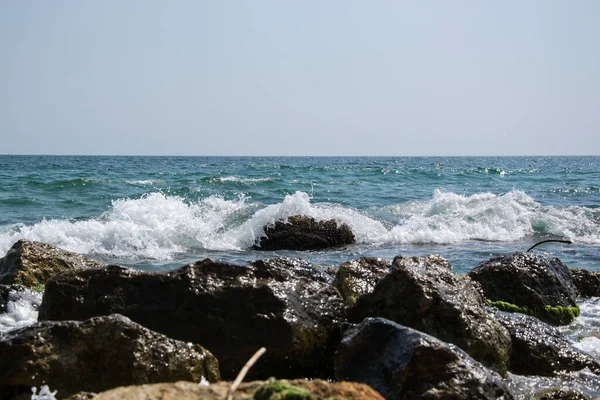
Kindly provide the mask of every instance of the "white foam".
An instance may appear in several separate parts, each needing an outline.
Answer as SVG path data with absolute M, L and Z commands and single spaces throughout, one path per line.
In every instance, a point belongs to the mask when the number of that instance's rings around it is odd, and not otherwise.
M 37 394 L 37 389 L 36 387 L 32 387 L 32 394 L 30 399 L 33 400 L 56 400 L 55 394 L 56 395 L 58 391 L 56 390 L 52 392 L 49 388 L 49 386 L 47 385 L 42 385 L 39 394 Z
M 41 303 L 42 295 L 43 294 L 26 290 L 20 291 L 11 291 L 9 294 L 5 313 L 0 314 L 0 332 L 3 332 L 28 326 L 36 322 L 38 315 L 38 308 Z
M 504 194 L 480 193 L 467 196 L 437 189 L 429 200 L 407 202 L 377 209 L 359 210 L 332 203 L 314 203 L 306 192 L 298 192 L 288 195 L 279 203 L 266 206 L 251 202 L 243 196 L 233 200 L 226 200 L 218 196 L 211 196 L 197 202 L 190 202 L 180 197 L 151 192 L 139 199 L 124 199 L 113 202 L 111 208 L 100 216 L 86 220 L 45 220 L 32 225 L 17 224 L 0 228 L 0 257 L 19 239 L 37 240 L 50 243 L 74 252 L 129 258 L 169 260 L 177 254 L 195 249 L 233 251 L 249 248 L 263 233 L 263 227 L 299 214 L 322 220 L 332 219 L 351 226 L 358 243 L 377 244 L 438 243 L 453 243 L 470 240 L 503 241 L 516 241 L 534 233 L 548 234 L 582 243 L 600 243 L 600 225 L 593 209 L 582 207 L 560 208 L 540 205 L 522 191 L 514 190 Z

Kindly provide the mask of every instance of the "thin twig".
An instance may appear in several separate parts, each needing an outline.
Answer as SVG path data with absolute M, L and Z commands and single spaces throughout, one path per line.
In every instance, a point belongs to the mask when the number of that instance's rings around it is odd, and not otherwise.
M 236 378 L 229 389 L 227 393 L 226 400 L 232 400 L 233 394 L 243 380 L 248 371 L 254 364 L 265 352 L 266 348 L 262 347 L 250 358 L 242 368 L 238 374 Z
M 573 241 L 569 240 L 553 239 L 549 239 L 537 243 L 528 249 L 526 252 L 528 252 L 539 245 L 548 242 L 556 242 L 563 243 L 572 244 L 572 242 Z

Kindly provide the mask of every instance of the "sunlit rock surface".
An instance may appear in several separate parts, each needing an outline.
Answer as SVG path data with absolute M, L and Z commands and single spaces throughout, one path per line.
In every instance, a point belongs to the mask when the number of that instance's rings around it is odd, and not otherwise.
M 7 398 L 22 393 L 31 393 L 31 387 L 46 385 L 58 391 L 57 398 L 63 398 L 79 391 L 97 392 L 124 385 L 184 380 L 199 381 L 203 375 L 208 380 L 214 382 L 219 380 L 218 362 L 212 354 L 199 345 L 173 340 L 161 334 L 151 331 L 121 315 L 112 315 L 93 318 L 82 322 L 72 321 L 49 321 L 37 323 L 28 327 L 11 331 L 0 339 L 0 393 Z
M 309 377 L 330 378 L 333 374 L 333 353 L 342 336 L 339 327 L 344 319 L 342 298 L 336 289 L 323 281 L 328 279 L 318 268 L 297 260 L 258 261 L 246 266 L 234 265 L 208 259 L 165 273 L 148 273 L 114 266 L 98 269 L 65 272 L 57 275 L 48 281 L 40 311 L 40 319 L 60 320 L 69 319 L 82 320 L 94 315 L 120 313 L 151 329 L 177 339 L 202 344 L 219 358 L 223 378 L 233 379 L 248 359 L 261 347 L 267 347 L 267 352 L 247 375 L 253 379 Z
M 0 284 L 18 284 L 32 288 L 42 286 L 53 274 L 67 270 L 78 269 L 102 266 L 102 264 L 82 255 L 66 251 L 49 244 L 23 240 L 19 240 L 10 248 L 5 256 L 0 259 Z
M 361 295 L 372 292 L 377 282 L 388 273 L 392 265 L 390 261 L 379 258 L 363 257 L 358 259 L 349 261 L 342 264 L 338 269 L 333 284 L 338 290 L 344 299 L 345 306 L 352 306 Z
M 367 385 L 350 382 L 329 382 L 321 380 L 299 380 L 255 381 L 242 383 L 233 394 L 232 398 L 236 400 L 261 399 L 281 399 L 308 400 L 327 399 L 380 400 L 384 399 L 381 395 Z M 204 386 L 191 382 L 180 381 L 175 383 L 164 383 L 121 387 L 97 394 L 93 400 L 179 400 L 183 399 L 190 400 L 224 400 L 231 385 L 231 382 L 221 382 Z M 267 391 L 272 387 L 276 387 L 272 392 Z M 74 397 L 69 400 L 82 400 Z
M 335 361 L 335 375 L 337 379 L 366 383 L 379 392 L 388 400 L 399 399 L 509 399 L 513 398 L 500 375 L 487 369 L 456 346 L 441 341 L 431 336 L 382 318 L 367 318 L 359 324 L 349 328 L 336 352 Z
M 536 253 L 516 252 L 509 254 L 495 257 L 480 264 L 469 273 L 470 278 L 480 283 L 485 297 L 492 302 L 497 302 L 505 312 L 511 309 L 524 312 L 537 317 L 545 322 L 557 325 L 569 324 L 579 313 L 576 303 L 576 294 L 573 279 L 569 270 L 558 258 L 552 258 Z
M 357 323 L 368 317 L 382 317 L 421 331 L 458 346 L 467 352 L 475 359 L 503 374 L 508 370 L 510 347 L 510 338 L 508 333 L 484 307 L 482 297 L 468 276 L 460 276 L 452 274 L 449 263 L 439 254 L 425 257 L 395 257 L 391 270 L 375 286 L 372 292 L 360 296 L 354 305 L 347 309 L 348 320 Z

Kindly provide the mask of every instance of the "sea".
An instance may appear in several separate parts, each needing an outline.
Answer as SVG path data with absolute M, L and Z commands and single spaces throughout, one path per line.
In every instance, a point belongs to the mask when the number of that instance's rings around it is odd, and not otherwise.
M 241 264 L 254 260 L 281 257 L 296 257 L 321 265 L 334 266 L 364 256 L 392 259 L 395 255 L 420 256 L 439 253 L 449 261 L 455 273 L 465 273 L 495 255 L 526 250 L 539 241 L 550 239 L 568 240 L 572 243 L 545 243 L 534 250 L 559 258 L 570 267 L 600 271 L 600 156 L 505 157 L 224 157 L 76 156 L 0 155 L 0 258 L 19 239 L 41 241 L 103 261 L 148 271 L 166 271 L 206 258 Z M 323 251 L 262 251 L 249 249 L 264 236 L 264 227 L 298 214 L 347 224 L 355 234 L 356 244 Z M 578 347 L 600 359 L 600 299 L 581 300 L 582 316 L 571 326 L 562 328 Z M 25 311 L 22 317 L 0 315 L 0 331 L 32 322 Z M 35 306 L 35 293 L 28 303 Z

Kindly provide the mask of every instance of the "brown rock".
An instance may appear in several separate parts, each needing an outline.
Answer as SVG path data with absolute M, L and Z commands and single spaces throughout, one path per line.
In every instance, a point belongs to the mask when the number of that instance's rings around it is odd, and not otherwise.
M 19 240 L 10 248 L 5 256 L 0 261 L 0 284 L 19 284 L 31 288 L 42 286 L 53 275 L 61 271 L 103 266 L 104 265 L 87 257 L 79 254 L 66 251 L 46 243 Z

